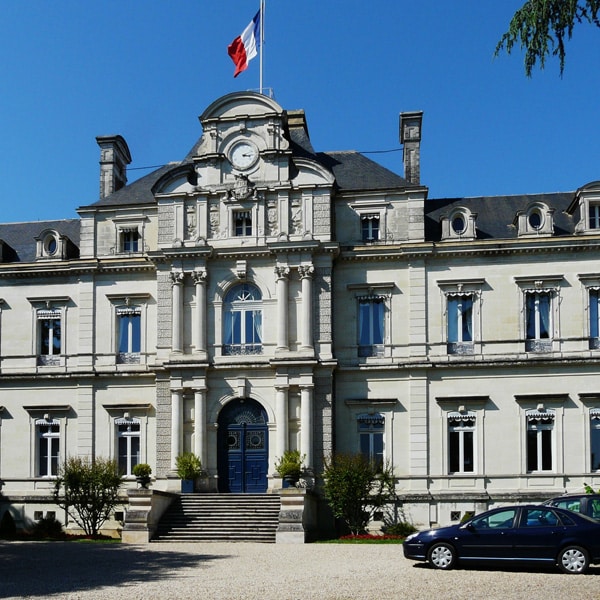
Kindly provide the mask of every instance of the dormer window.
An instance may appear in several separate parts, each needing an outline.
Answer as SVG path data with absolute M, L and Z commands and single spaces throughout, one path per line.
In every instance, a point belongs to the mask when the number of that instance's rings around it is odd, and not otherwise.
M 513 225 L 517 228 L 519 237 L 537 236 L 544 235 L 549 236 L 554 234 L 553 217 L 554 209 L 549 208 L 547 205 L 541 202 L 536 202 L 531 205 L 524 211 L 519 211 L 516 216 Z
M 600 203 L 589 203 L 589 229 L 600 229 Z
M 442 233 L 442 240 L 473 240 L 477 238 L 476 229 L 476 214 L 471 212 L 465 207 L 457 207 L 449 213 L 441 217 Z
M 465 220 L 463 215 L 459 213 L 452 219 L 452 229 L 454 234 L 459 235 L 463 234 L 465 230 L 466 226 Z
M 46 230 L 41 233 L 39 237 L 36 238 L 36 255 L 38 259 L 63 259 L 67 258 L 68 240 L 65 236 L 60 235 L 56 230 Z
M 575 195 L 566 213 L 575 218 L 576 222 L 575 229 L 575 233 L 580 234 L 593 234 L 597 235 L 600 228 L 600 181 L 594 181 L 580 188 Z
M 543 219 L 541 213 L 537 210 L 533 210 L 529 215 L 528 219 L 529 221 L 529 225 L 532 229 L 537 230 L 541 228 L 543 223 Z

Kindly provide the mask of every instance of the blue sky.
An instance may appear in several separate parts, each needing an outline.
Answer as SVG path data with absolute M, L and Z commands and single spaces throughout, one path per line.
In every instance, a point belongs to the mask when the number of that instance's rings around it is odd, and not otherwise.
M 364 152 L 399 149 L 398 118 L 400 111 L 424 110 L 421 179 L 431 198 L 569 191 L 600 178 L 599 58 L 600 30 L 589 25 L 578 26 L 567 48 L 567 64 L 562 80 L 556 58 L 527 80 L 520 51 L 493 59 L 494 46 L 523 0 L 383 0 L 332 2 L 267 0 L 264 81 L 284 109 L 305 109 L 312 142 L 317 151 L 356 150 Z M 0 132 L 0 194 L 3 222 L 76 217 L 76 208 L 98 200 L 99 178 L 97 135 L 122 134 L 131 149 L 130 182 L 147 173 L 146 167 L 182 159 L 202 133 L 197 116 L 219 95 L 260 86 L 258 57 L 236 80 L 226 46 L 243 30 L 258 9 L 258 0 L 0 0 Z M 368 155 L 398 173 L 403 174 L 401 151 Z

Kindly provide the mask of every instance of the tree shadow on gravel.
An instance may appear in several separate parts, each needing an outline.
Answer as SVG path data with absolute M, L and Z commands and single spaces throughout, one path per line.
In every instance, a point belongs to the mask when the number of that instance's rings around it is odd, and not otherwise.
M 198 554 L 164 550 L 154 550 L 151 545 L 133 546 L 118 544 L 75 543 L 71 542 L 0 542 L 0 598 L 12 597 L 31 597 L 82 592 L 109 586 L 134 586 L 139 582 L 163 581 L 182 568 L 201 568 L 216 560 L 227 559 L 227 555 L 216 555 L 201 552 L 206 546 L 198 544 Z

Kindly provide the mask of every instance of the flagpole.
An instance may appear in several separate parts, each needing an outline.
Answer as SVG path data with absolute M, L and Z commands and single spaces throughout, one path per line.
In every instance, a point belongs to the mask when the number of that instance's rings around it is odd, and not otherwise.
M 260 0 L 260 55 L 259 59 L 260 63 L 259 88 L 260 93 L 263 94 L 263 57 L 264 35 L 264 15 L 265 11 L 264 8 L 265 0 Z

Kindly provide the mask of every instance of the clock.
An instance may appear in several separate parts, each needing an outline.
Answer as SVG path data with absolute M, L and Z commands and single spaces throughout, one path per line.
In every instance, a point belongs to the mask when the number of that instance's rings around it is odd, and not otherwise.
M 246 141 L 241 141 L 234 144 L 231 148 L 228 155 L 230 161 L 235 168 L 241 170 L 245 170 L 254 165 L 258 158 L 258 149 L 253 143 Z

